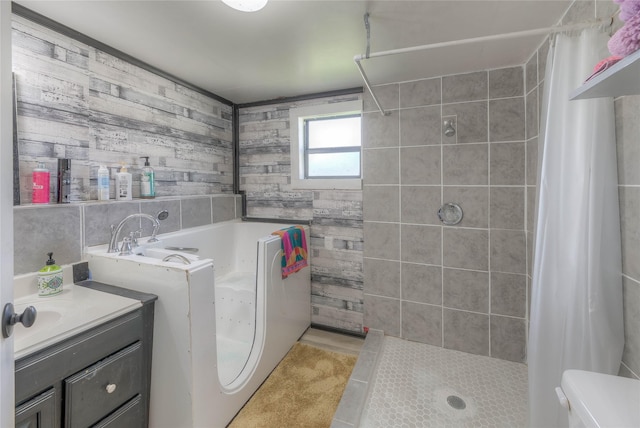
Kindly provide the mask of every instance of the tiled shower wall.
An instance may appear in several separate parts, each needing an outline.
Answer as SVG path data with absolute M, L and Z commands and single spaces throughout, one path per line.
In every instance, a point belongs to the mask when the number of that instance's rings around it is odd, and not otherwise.
M 112 168 L 112 180 L 119 164 L 124 162 L 133 174 L 133 197 L 139 197 L 140 156 L 148 156 L 155 171 L 157 196 L 168 196 L 231 193 L 233 184 L 232 129 L 232 107 L 212 98 L 14 14 L 12 35 L 13 51 L 13 66 L 17 90 L 19 152 L 20 156 L 20 195 L 22 204 L 31 202 L 31 174 L 38 162 L 44 162 L 51 173 L 51 200 L 56 201 L 56 184 L 57 158 L 71 158 L 71 201 L 97 200 L 96 186 L 97 168 L 102 164 Z M 112 184 L 110 197 L 114 198 L 114 188 Z
M 362 213 L 362 191 L 321 190 L 297 190 L 291 188 L 289 108 L 360 99 L 362 94 L 354 94 L 289 103 L 273 104 L 240 109 L 240 189 L 246 191 L 247 213 L 248 217 L 285 219 L 311 221 L 311 235 L 310 239 L 312 290 L 312 323 L 354 332 L 362 333 L 362 256 L 363 246 Z
M 640 95 L 619 98 L 615 100 L 619 188 L 619 197 L 621 221 L 622 249 L 622 273 L 624 304 L 625 345 L 621 370 L 621 374 L 630 377 L 640 378 L 640 166 L 640 128 L 638 120 L 640 116 Z
M 527 135 L 523 66 L 381 86 L 374 89 L 389 115 L 382 117 L 369 96 L 365 96 L 364 133 L 364 266 L 365 326 L 384 330 L 388 334 L 453 349 L 522 362 L 525 357 L 527 283 L 526 246 L 526 187 Z M 464 214 L 462 221 L 454 226 L 443 226 L 436 214 L 444 201 L 460 204 Z M 454 119 L 456 135 L 448 138 L 443 132 L 443 120 Z

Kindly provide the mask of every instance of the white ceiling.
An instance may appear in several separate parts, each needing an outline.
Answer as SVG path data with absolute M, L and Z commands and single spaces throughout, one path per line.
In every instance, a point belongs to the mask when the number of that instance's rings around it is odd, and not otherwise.
M 354 55 L 365 53 L 366 37 L 363 14 L 370 13 L 372 52 L 552 26 L 558 22 L 571 0 L 446 0 L 442 1 L 420 0 L 271 0 L 262 11 L 251 13 L 235 11 L 218 0 L 128 1 L 116 0 L 98 1 L 17 0 L 17 3 L 197 86 L 239 104 L 364 86 L 353 59 Z M 362 63 L 373 85 L 523 64 L 543 40 L 543 36 L 454 47 L 366 60 Z

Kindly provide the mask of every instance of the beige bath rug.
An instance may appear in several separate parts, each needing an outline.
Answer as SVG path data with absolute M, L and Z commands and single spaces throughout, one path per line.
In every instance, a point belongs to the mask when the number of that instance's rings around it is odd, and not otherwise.
M 272 428 L 295 427 L 316 428 L 329 427 L 342 395 L 357 359 L 354 355 L 335 353 L 297 342 L 294 346 L 230 424 L 228 428 Z

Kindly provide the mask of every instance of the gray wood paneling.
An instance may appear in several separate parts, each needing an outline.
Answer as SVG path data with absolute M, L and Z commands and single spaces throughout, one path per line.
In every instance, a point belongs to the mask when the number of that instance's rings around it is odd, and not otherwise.
M 96 200 L 96 172 L 99 165 L 104 164 L 113 169 L 122 163 L 127 164 L 133 175 L 133 197 L 139 196 L 139 177 L 142 164 L 140 156 L 150 156 L 150 161 L 156 172 L 156 196 L 191 195 L 229 193 L 233 192 L 232 110 L 230 106 L 130 63 L 20 17 L 13 16 L 13 65 L 17 80 L 18 136 L 20 157 L 21 199 L 24 204 L 31 201 L 31 174 L 38 162 L 44 162 L 51 173 L 51 201 L 55 200 L 57 158 L 71 158 L 72 187 L 71 201 Z
M 359 95 L 345 95 L 337 97 L 303 101 L 294 103 L 242 108 L 240 114 L 240 188 L 246 192 L 248 217 L 312 220 L 308 241 L 312 255 L 311 261 L 312 287 L 312 323 L 357 332 L 362 332 L 363 304 L 363 281 L 362 268 L 363 250 L 362 191 L 311 191 L 291 190 L 290 142 L 289 109 L 303 105 L 322 104 L 342 100 L 359 99 Z

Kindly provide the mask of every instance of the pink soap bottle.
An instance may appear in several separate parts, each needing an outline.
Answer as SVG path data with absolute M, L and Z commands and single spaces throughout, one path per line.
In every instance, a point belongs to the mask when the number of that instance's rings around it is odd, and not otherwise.
M 49 203 L 50 193 L 49 195 L 50 187 L 50 175 L 44 164 L 40 162 L 37 166 L 33 171 L 32 203 L 37 204 L 45 204 Z

